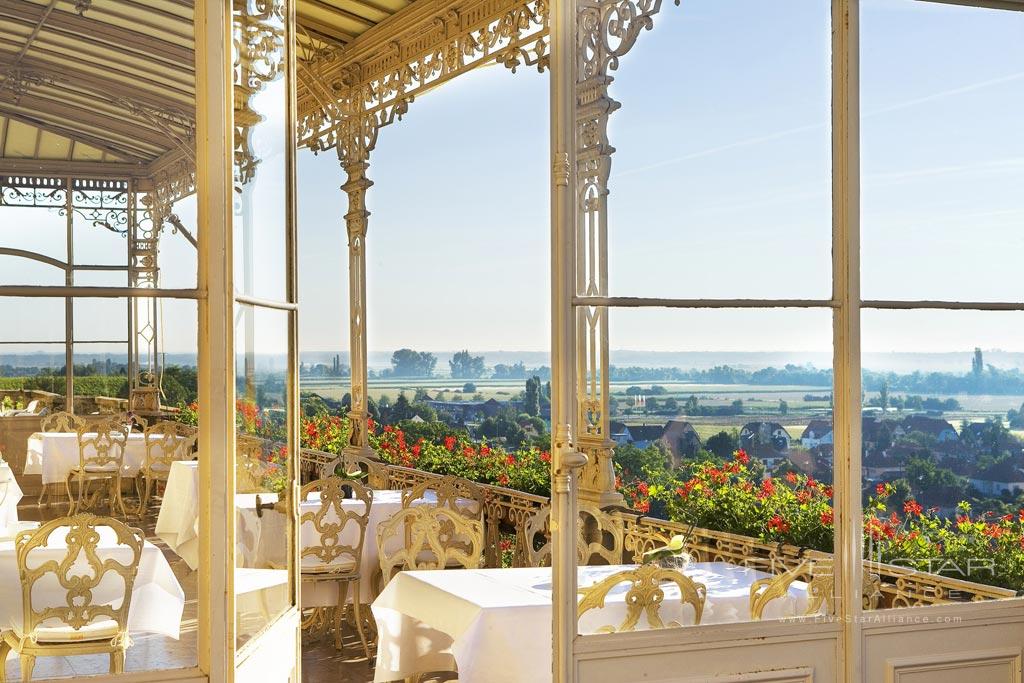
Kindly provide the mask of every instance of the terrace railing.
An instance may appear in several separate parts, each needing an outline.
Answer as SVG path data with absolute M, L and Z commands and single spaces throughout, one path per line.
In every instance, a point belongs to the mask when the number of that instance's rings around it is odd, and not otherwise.
M 624 524 L 624 561 L 628 563 L 647 550 L 667 543 L 673 535 L 690 533 L 687 549 L 697 562 L 722 561 L 780 574 L 810 561 L 831 567 L 831 554 L 781 543 L 771 544 L 751 537 L 701 528 L 690 528 L 686 525 L 618 509 Z M 865 602 L 865 607 L 876 608 L 901 607 L 1009 598 L 1017 595 L 1011 590 L 872 561 L 864 561 L 864 574 L 872 578 L 880 596 Z M 549 502 L 548 498 L 492 485 L 481 485 L 485 492 L 485 562 L 492 567 L 502 566 L 502 539 L 512 541 L 512 566 L 529 566 L 526 548 L 525 519 Z M 339 457 L 334 454 L 304 448 L 299 461 L 303 482 L 315 479 Z M 388 489 L 403 489 L 441 475 L 387 464 Z

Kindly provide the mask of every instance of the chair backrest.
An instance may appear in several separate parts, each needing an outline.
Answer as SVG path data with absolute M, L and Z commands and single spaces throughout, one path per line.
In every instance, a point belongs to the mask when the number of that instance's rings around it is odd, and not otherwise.
M 478 520 L 468 518 L 458 511 L 448 507 L 436 507 L 425 504 L 403 509 L 377 527 L 378 554 L 385 584 L 400 570 L 432 570 L 455 566 L 468 569 L 479 568 L 482 560 L 483 542 L 483 524 Z M 395 544 L 393 539 L 400 539 L 401 543 Z
M 248 435 L 238 434 L 236 438 L 236 493 L 256 493 L 264 490 L 263 481 L 269 470 L 263 458 L 265 447 L 264 440 Z
M 119 472 L 123 464 L 124 452 L 130 427 L 118 418 L 88 422 L 78 427 L 77 434 L 80 468 L 91 467 L 107 468 L 114 464 Z
M 15 539 L 16 553 L 23 598 L 23 623 L 26 634 L 31 634 L 37 627 L 69 627 L 77 631 L 101 620 L 113 620 L 117 625 L 118 634 L 110 639 L 126 637 L 133 588 L 145 541 L 144 533 L 115 519 L 87 514 L 80 514 L 75 516 L 55 519 L 34 530 L 20 532 Z M 43 595 L 60 595 L 51 604 L 43 603 Z M 58 545 L 66 543 L 66 550 L 62 551 Z M 109 575 L 116 575 L 117 579 L 109 579 Z M 64 590 L 54 592 L 55 587 Z
M 40 401 L 37 399 L 32 399 L 27 405 L 23 412 L 26 414 L 34 414 L 38 412 L 40 405 Z
M 677 570 L 663 568 L 653 564 L 645 564 L 633 569 L 619 571 L 588 587 L 582 588 L 578 591 L 582 596 L 578 604 L 577 615 L 578 620 L 588 611 L 604 608 L 606 599 L 611 591 L 621 584 L 628 583 L 629 587 L 624 596 L 625 616 L 618 625 L 605 625 L 591 632 L 618 632 L 635 630 L 642 616 L 646 616 L 647 626 L 651 629 L 682 626 L 682 622 L 674 620 L 666 624 L 659 612 L 665 600 L 666 583 L 673 583 L 678 590 L 680 606 L 690 604 L 694 609 L 694 625 L 700 624 L 707 594 L 706 586 L 691 579 Z
M 578 509 L 578 518 L 576 543 L 577 549 L 577 560 L 580 565 L 604 564 L 611 565 L 623 564 L 624 526 L 621 518 L 617 513 L 604 511 L 591 503 L 581 502 Z M 550 528 L 550 506 L 544 505 L 526 519 L 524 526 L 524 535 L 527 547 L 527 554 L 531 566 L 550 566 L 552 551 Z
M 803 615 L 815 615 L 821 613 L 822 605 L 826 607 L 825 614 L 833 614 L 835 606 L 835 580 L 833 560 L 829 557 L 820 559 L 806 559 L 791 569 L 775 576 L 755 581 L 750 587 L 750 615 L 752 620 L 759 620 L 763 618 L 764 612 L 769 603 L 787 595 L 792 584 L 799 579 L 807 583 L 807 605 Z M 864 609 L 873 609 L 877 604 L 881 594 L 878 588 L 880 582 L 877 575 L 864 572 Z
M 334 476 L 312 481 L 303 486 L 300 493 L 300 504 L 307 501 L 311 493 L 319 493 L 319 506 L 315 511 L 303 512 L 300 518 L 300 527 L 310 524 L 316 535 L 316 541 L 308 543 L 304 540 L 300 560 L 303 569 L 313 566 L 320 568 L 336 566 L 339 572 L 352 573 L 358 571 L 362 556 L 366 530 L 373 501 L 372 490 L 358 482 Z
M 178 422 L 168 421 L 159 421 L 144 430 L 146 454 L 143 473 L 147 475 L 160 474 L 166 474 L 174 461 L 187 460 L 191 458 L 198 436 L 197 432 L 190 426 Z
M 49 414 L 41 420 L 40 428 L 42 432 L 47 432 L 51 433 L 55 432 L 72 433 L 77 432 L 80 427 L 85 425 L 85 420 L 80 417 L 64 411 L 60 411 Z
M 477 484 L 467 479 L 453 476 L 427 478 L 411 488 L 402 491 L 402 507 L 406 508 L 426 504 L 430 506 L 450 509 L 460 513 L 467 518 L 481 520 L 483 515 L 484 501 L 483 489 Z M 429 500 L 433 493 L 433 501 Z
M 358 471 L 365 473 L 364 482 L 370 489 L 379 490 L 387 489 L 389 480 L 387 466 L 382 462 L 366 457 L 350 453 L 342 453 L 332 460 L 324 464 L 321 470 L 320 478 L 327 478 L 333 476 L 340 476 Z

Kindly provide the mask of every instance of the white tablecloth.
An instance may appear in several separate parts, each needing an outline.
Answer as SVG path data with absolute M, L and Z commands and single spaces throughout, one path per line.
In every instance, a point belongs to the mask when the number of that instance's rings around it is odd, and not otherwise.
M 156 534 L 194 570 L 198 565 L 198 462 L 174 462 L 172 466 L 156 526 Z M 272 510 L 263 510 L 262 518 L 256 514 L 256 494 L 237 494 L 235 499 L 236 511 L 236 556 L 240 567 L 262 568 L 283 566 L 285 557 L 286 530 L 284 516 Z M 377 526 L 401 509 L 401 490 L 378 490 L 373 492 L 373 501 L 367 526 L 361 565 L 361 598 L 364 603 L 372 601 L 372 578 L 379 566 L 376 538 Z M 304 608 L 337 604 L 336 585 L 324 581 L 315 586 L 308 582 L 303 585 L 302 600 Z M 320 542 L 311 522 L 306 522 L 300 530 L 302 543 L 307 546 Z M 299 514 L 316 510 L 319 506 L 319 498 L 314 494 L 301 507 Z M 348 524 L 342 543 L 355 542 L 356 525 Z M 363 505 L 359 500 L 349 500 L 342 505 L 361 512 Z M 274 494 L 260 494 L 262 503 L 277 502 Z M 416 503 L 423 504 L 434 500 L 432 492 Z
M 42 484 L 64 483 L 69 472 L 79 464 L 79 453 L 76 433 L 52 432 L 34 434 L 27 440 L 27 453 L 24 471 L 26 475 L 42 475 Z M 130 433 L 125 447 L 123 476 L 132 477 L 138 473 L 145 460 L 146 454 L 145 435 L 140 433 Z
M 155 545 L 145 542 L 133 590 L 129 614 L 129 629 L 131 633 L 149 632 L 177 639 L 185 600 L 184 593 L 162 553 Z M 22 592 L 13 540 L 0 541 L 0 630 L 21 631 L 23 615 Z M 34 550 L 30 556 L 33 567 L 41 560 L 62 559 L 67 555 L 63 537 L 58 531 L 51 535 L 47 549 Z M 94 602 L 104 602 L 115 599 L 123 590 L 123 583 L 118 576 L 111 574 L 94 590 Z M 101 559 L 113 552 L 129 557 L 127 549 L 117 547 L 112 529 L 101 529 L 99 555 Z M 63 593 L 53 580 L 53 598 L 42 596 L 43 606 L 61 604 Z M 51 577 L 36 584 L 35 591 L 46 590 Z M 84 571 L 89 571 L 88 566 L 83 563 Z
M 1 463 L 0 468 L 0 532 L 18 522 L 17 506 L 23 495 L 10 467 L 7 463 Z
M 392 579 L 372 605 L 378 631 L 378 651 L 375 681 L 392 681 L 426 671 L 451 670 L 456 662 L 460 681 L 498 683 L 551 681 L 551 568 L 524 568 L 401 572 Z M 693 563 L 684 573 L 707 587 L 707 596 L 701 624 L 712 624 L 748 620 L 750 584 L 770 574 L 725 563 Z M 588 611 L 580 624 L 583 633 L 607 624 L 618 625 L 625 615 L 624 596 L 629 584 L 623 584 L 607 597 L 605 609 Z M 763 616 L 767 619 L 802 614 L 807 605 L 806 585 L 795 581 L 786 597 L 770 602 Z M 665 618 L 693 624 L 692 607 L 679 607 L 679 589 L 667 583 L 661 614 Z M 579 586 L 588 586 L 624 567 L 580 567 Z M 510 658 L 509 652 L 524 653 Z

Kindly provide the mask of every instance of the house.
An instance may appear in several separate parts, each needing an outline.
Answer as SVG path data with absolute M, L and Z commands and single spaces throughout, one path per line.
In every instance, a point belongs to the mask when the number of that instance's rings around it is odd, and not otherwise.
M 612 420 L 609 424 L 610 437 L 617 445 L 624 445 L 632 442 L 632 436 L 627 425 L 622 422 Z
M 423 401 L 430 407 L 440 412 L 444 412 L 452 415 L 456 423 L 476 422 L 497 415 L 500 410 L 507 405 L 492 398 L 485 401 L 445 401 L 429 400 Z
M 671 455 L 673 466 L 679 466 L 685 458 L 693 458 L 702 446 L 700 437 L 690 422 L 682 420 L 673 419 L 664 424 L 661 440 Z
M 983 470 L 979 471 L 969 479 L 970 484 L 982 494 L 993 496 L 999 496 L 1005 493 L 1014 494 L 1024 491 L 1024 472 L 1007 459 L 999 462 Z
M 763 450 L 769 448 L 782 453 L 790 448 L 791 435 L 780 423 L 767 421 L 754 421 L 744 425 L 740 432 L 740 444 L 748 453 L 755 454 L 759 449 Z
M 905 418 L 900 426 L 904 435 L 911 432 L 921 432 L 932 436 L 940 443 L 957 441 L 959 437 L 954 427 L 945 419 L 921 415 L 912 415 Z
M 645 448 L 657 442 L 661 441 L 666 428 L 662 425 L 645 425 L 633 425 L 629 427 L 629 432 L 631 439 L 630 443 L 639 448 Z
M 800 439 L 801 445 L 807 448 L 815 448 L 822 445 L 831 445 L 833 442 L 833 434 L 832 425 L 830 420 L 812 419 L 802 433 Z

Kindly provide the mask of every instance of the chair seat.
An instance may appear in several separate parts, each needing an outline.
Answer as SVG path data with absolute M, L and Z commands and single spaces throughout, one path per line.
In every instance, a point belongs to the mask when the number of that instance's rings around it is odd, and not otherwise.
M 109 475 L 115 474 L 120 470 L 116 463 L 110 463 L 106 465 L 91 465 L 87 464 L 84 468 L 80 467 L 75 467 L 70 470 L 69 474 L 74 475 L 86 474 Z
M 103 619 L 89 624 L 77 630 L 68 626 L 46 627 L 37 627 L 33 632 L 36 642 L 43 643 L 66 643 L 101 640 L 110 640 L 118 634 L 119 630 L 117 622 L 109 619 Z
M 308 575 L 344 574 L 352 572 L 357 569 L 356 561 L 350 559 L 347 559 L 327 564 L 318 561 L 314 562 L 303 562 L 300 569 L 303 575 Z M 306 558 L 306 560 L 314 560 L 317 558 Z

